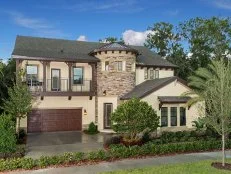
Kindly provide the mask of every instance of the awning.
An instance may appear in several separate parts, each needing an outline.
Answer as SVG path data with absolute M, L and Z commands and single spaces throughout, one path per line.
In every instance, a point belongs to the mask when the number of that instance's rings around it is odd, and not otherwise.
M 191 98 L 192 97 L 184 96 L 159 96 L 158 98 L 160 103 L 159 105 L 159 109 L 161 108 L 163 104 L 169 104 L 167 103 L 171 104 L 182 103 L 187 103 Z

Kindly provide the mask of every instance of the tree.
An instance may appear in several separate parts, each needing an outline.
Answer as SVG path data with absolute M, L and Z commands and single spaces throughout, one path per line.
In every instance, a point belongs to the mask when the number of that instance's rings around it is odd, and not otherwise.
M 3 111 L 1 108 L 3 104 L 3 100 L 8 98 L 8 88 L 14 87 L 13 86 L 15 82 L 15 78 L 16 64 L 15 60 L 9 59 L 8 63 L 6 64 L 4 64 L 0 62 L 0 113 L 4 112 Z
M 122 38 L 118 39 L 117 37 L 107 37 L 104 39 L 99 39 L 99 42 L 106 43 L 112 43 L 116 42 L 123 43 L 124 45 L 124 40 Z
M 28 87 L 19 80 L 18 81 L 13 87 L 8 89 L 8 93 L 9 97 L 7 100 L 4 100 L 3 108 L 5 112 L 13 116 L 17 122 L 17 133 L 19 133 L 21 119 L 26 117 L 29 112 L 31 111 L 32 107 L 32 96 L 29 90 L 28 91 Z
M 0 139 L 0 153 L 6 154 L 9 153 L 14 152 L 16 149 L 16 144 L 15 129 L 15 125 L 10 116 L 5 114 L 1 114 L 3 115 L 0 115 L 0 130 L 1 134 Z
M 152 32 L 148 34 L 145 45 L 146 46 L 156 52 L 161 56 L 165 58 L 170 62 L 176 65 L 178 65 L 178 67 L 176 70 L 176 75 L 183 79 L 187 80 L 187 78 L 191 72 L 190 71 L 190 63 L 188 58 L 187 60 L 187 54 L 184 49 L 182 45 L 181 40 L 179 33 L 175 32 L 177 31 L 172 24 L 163 22 L 159 22 L 161 23 L 156 23 L 151 27 L 147 28 L 152 31 Z
M 179 35 L 174 33 L 174 27 L 172 24 L 164 22 L 160 22 L 158 23 L 154 23 L 153 26 L 147 29 L 153 31 L 149 33 L 147 37 L 147 39 L 145 45 L 146 46 L 150 49 L 152 49 L 160 55 L 160 56 L 165 57 L 169 55 L 173 46 L 179 39 Z
M 114 123 L 112 127 L 114 131 L 120 133 L 125 134 L 127 135 L 129 139 L 134 140 L 137 138 L 137 134 L 143 131 L 148 128 L 151 132 L 152 131 L 156 130 L 159 124 L 159 118 L 156 113 L 156 112 L 148 103 L 136 98 L 134 98 L 125 102 L 118 106 L 116 110 L 112 113 L 111 117 L 111 121 Z
M 176 69 L 176 75 L 188 81 L 188 77 L 194 73 L 199 67 L 206 67 L 213 60 L 217 58 L 227 60 L 230 55 L 231 57 L 231 22 L 230 18 L 221 18 L 217 17 L 205 18 L 199 18 L 197 17 L 181 23 L 175 26 L 169 23 L 161 22 L 152 24 L 154 26 L 147 28 L 152 31 L 148 36 L 145 45 L 172 63 L 178 65 L 178 69 Z M 189 52 L 191 56 L 188 56 Z
M 209 64 L 211 60 L 218 59 L 226 59 L 230 55 L 231 47 L 230 49 L 231 35 L 231 23 L 230 18 L 222 18 L 216 17 L 208 18 L 201 18 L 197 17 L 189 20 L 185 22 L 179 24 L 179 31 L 181 35 L 189 46 L 189 50 L 192 54 L 191 58 L 191 66 L 192 70 L 196 70 L 200 67 L 205 67 Z
M 207 68 L 199 68 L 195 73 L 195 75 L 191 76 L 189 85 L 193 90 L 191 94 L 194 94 L 195 97 L 187 104 L 191 105 L 203 101 L 205 102 L 205 113 L 203 109 L 205 116 L 203 120 L 206 124 L 206 125 L 210 126 L 216 130 L 222 137 L 222 165 L 225 166 L 225 142 L 228 135 L 231 131 L 231 100 L 230 101 L 231 95 L 231 65 L 229 60 L 227 64 L 222 58 L 221 60 L 217 61 L 213 61 L 209 64 Z

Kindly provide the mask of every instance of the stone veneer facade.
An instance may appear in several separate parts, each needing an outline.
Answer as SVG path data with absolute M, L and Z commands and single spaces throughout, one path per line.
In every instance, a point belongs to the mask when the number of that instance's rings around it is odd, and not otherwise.
M 97 53 L 95 56 L 100 59 L 100 62 L 98 62 L 97 67 L 97 96 L 104 96 L 103 92 L 106 91 L 106 95 L 109 96 L 116 96 L 120 97 L 126 93 L 132 90 L 135 86 L 135 68 L 136 56 L 135 54 L 131 52 L 121 51 L 104 51 L 100 53 Z M 116 71 L 115 67 L 116 65 L 116 61 L 122 61 L 123 65 L 125 69 L 122 71 Z M 108 71 L 104 71 L 102 65 L 104 66 L 104 61 L 109 61 L 109 69 Z

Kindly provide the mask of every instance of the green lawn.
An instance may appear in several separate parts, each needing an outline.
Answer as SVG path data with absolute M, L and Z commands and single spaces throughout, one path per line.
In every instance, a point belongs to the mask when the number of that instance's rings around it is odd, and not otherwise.
M 178 164 L 164 165 L 151 167 L 138 169 L 130 170 L 125 170 L 113 172 L 108 172 L 103 174 L 227 174 L 225 173 L 230 174 L 231 172 L 231 171 L 219 170 L 212 167 L 211 168 L 211 163 L 214 161 L 202 161 L 198 162 L 190 163 Z M 231 162 L 231 160 L 227 161 L 230 162 Z

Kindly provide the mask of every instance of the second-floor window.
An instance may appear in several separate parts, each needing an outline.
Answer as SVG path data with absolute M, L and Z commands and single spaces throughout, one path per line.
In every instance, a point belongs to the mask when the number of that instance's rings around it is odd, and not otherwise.
M 73 67 L 73 84 L 83 84 L 83 67 Z
M 28 79 L 37 80 L 38 78 L 38 66 L 36 65 L 27 65 L 26 68 L 26 78 Z
M 152 69 L 150 69 L 150 79 L 154 79 L 154 70 Z
M 105 61 L 105 66 L 104 70 L 107 71 L 109 71 L 109 61 Z
M 121 61 L 116 61 L 116 71 L 122 71 L 123 69 L 123 62 Z
M 148 72 L 147 68 L 144 68 L 144 79 L 148 79 Z
M 159 70 L 155 70 L 155 79 L 158 78 L 159 78 Z

